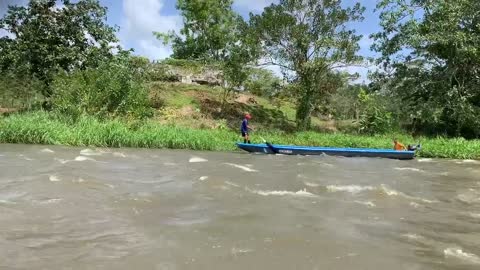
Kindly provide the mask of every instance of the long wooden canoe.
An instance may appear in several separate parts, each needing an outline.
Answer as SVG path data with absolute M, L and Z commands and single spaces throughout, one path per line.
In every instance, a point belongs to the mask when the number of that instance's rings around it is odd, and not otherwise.
M 350 157 L 363 157 L 386 158 L 404 160 L 414 159 L 415 155 L 415 151 L 398 151 L 387 149 L 354 148 L 342 148 L 320 147 L 297 146 L 266 144 L 253 144 L 237 143 L 238 148 L 246 151 L 252 153 L 277 154 L 292 155 L 324 155 Z

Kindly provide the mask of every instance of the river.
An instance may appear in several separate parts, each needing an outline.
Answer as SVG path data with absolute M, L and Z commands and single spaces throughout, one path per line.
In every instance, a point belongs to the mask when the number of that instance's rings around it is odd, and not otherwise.
M 411 161 L 359 158 L 281 156 L 253 155 L 249 154 L 136 149 L 93 149 L 47 146 L 0 145 L 0 269 L 275 269 L 403 269 L 407 270 L 442 269 L 480 269 L 480 162 L 468 160 L 442 160 L 420 159 Z

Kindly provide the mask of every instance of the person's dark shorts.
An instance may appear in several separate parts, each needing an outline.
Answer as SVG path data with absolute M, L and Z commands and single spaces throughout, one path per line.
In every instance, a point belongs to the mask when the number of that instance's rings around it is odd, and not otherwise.
M 241 132 L 243 138 L 244 137 L 248 135 L 248 133 L 242 132 Z

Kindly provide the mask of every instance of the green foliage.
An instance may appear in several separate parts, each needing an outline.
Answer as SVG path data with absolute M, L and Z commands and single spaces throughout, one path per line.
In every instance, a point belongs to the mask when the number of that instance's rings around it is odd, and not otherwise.
M 361 110 L 359 98 L 360 92 L 362 89 L 366 89 L 366 87 L 361 85 L 346 85 L 340 88 L 337 92 L 330 96 L 329 110 L 333 115 L 336 119 L 346 120 L 350 119 L 354 119 L 358 120 L 360 116 Z
M 273 72 L 269 70 L 259 68 L 257 69 L 253 69 L 248 77 L 245 82 L 245 89 L 255 95 L 265 97 L 272 98 L 280 93 L 281 89 L 281 80 L 273 74 Z
M 297 127 L 301 130 L 310 128 L 312 113 L 320 101 L 328 95 L 324 90 L 331 90 L 331 87 L 321 87 L 326 84 L 336 88 L 342 85 L 341 81 L 333 82 L 332 77 L 336 68 L 359 62 L 362 58 L 357 55 L 359 48 L 358 42 L 361 38 L 354 30 L 347 27 L 350 23 L 362 20 L 363 7 L 358 3 L 351 7 L 343 7 L 341 1 L 335 0 L 309 1 L 281 0 L 279 4 L 274 4 L 266 8 L 261 15 L 253 15 L 249 23 L 258 36 L 258 44 L 262 44 L 264 57 L 272 60 L 271 64 L 279 66 L 290 81 L 299 85 L 297 99 Z
M 359 130 L 361 133 L 374 134 L 379 134 L 386 133 L 391 130 L 392 126 L 392 114 L 386 111 L 385 107 L 381 103 L 378 98 L 371 94 L 367 94 L 365 90 L 361 89 L 359 94 L 358 99 L 362 112 L 358 121 L 359 125 Z
M 163 148 L 201 150 L 213 150 L 232 151 L 236 149 L 234 142 L 240 139 L 238 132 L 225 129 L 216 129 L 204 130 L 161 125 L 152 120 L 127 122 L 116 119 L 101 121 L 94 117 L 85 115 L 80 116 L 77 122 L 68 121 L 51 113 L 41 112 L 22 114 L 14 114 L 8 117 L 0 117 L 0 143 L 58 144 L 76 146 L 124 147 Z M 392 148 L 392 137 L 396 137 L 403 142 L 421 142 L 423 149 L 418 156 L 425 157 L 475 159 L 480 159 L 480 140 L 472 140 L 436 138 L 415 138 L 400 134 L 390 134 L 379 136 L 366 136 L 339 134 L 329 134 L 313 132 L 302 132 L 291 134 L 280 132 L 262 132 L 252 134 L 253 141 L 260 142 L 260 137 L 263 137 L 274 143 L 300 145 L 342 147 Z
M 220 68 L 223 72 L 223 76 L 227 86 L 224 93 L 225 100 L 233 90 L 241 88 L 248 77 L 250 71 L 248 64 L 256 60 L 257 56 L 256 52 L 259 45 L 255 41 L 250 34 L 248 26 L 240 15 L 234 12 L 232 8 L 233 0 L 179 0 L 177 3 L 177 8 L 180 12 L 184 21 L 184 25 L 180 32 L 180 36 L 173 32 L 167 34 L 163 33 L 154 33 L 157 37 L 165 43 L 171 43 L 174 51 L 173 58 L 180 59 L 199 60 L 205 63 L 212 63 L 219 64 Z
M 54 110 L 73 117 L 75 119 L 84 114 L 92 115 L 100 117 L 112 116 L 113 117 L 118 116 L 145 117 L 151 115 L 151 111 L 147 108 L 148 102 L 148 94 L 144 85 L 143 76 L 136 67 L 132 67 L 128 57 L 124 56 L 118 56 L 112 60 L 102 64 L 97 68 L 88 68 L 84 70 L 78 70 L 71 73 L 63 72 L 56 76 L 53 84 L 54 94 L 52 98 L 52 102 Z
M 80 68 L 94 66 L 112 56 L 111 50 L 113 46 L 111 44 L 118 41 L 115 35 L 116 29 L 106 24 L 106 8 L 102 7 L 97 0 L 79 0 L 74 3 L 68 0 L 61 1 L 62 7 L 58 9 L 56 0 L 31 0 L 27 6 L 11 6 L 5 16 L 0 19 L 0 29 L 5 30 L 12 35 L 0 38 L 0 70 L 6 70 L 36 78 L 44 82 L 47 87 L 40 88 L 44 97 L 50 97 L 52 92 L 49 86 L 57 72 L 61 70 L 70 71 Z
M 221 61 L 227 53 L 226 49 L 228 44 L 234 39 L 236 23 L 241 17 L 232 10 L 233 0 L 178 0 L 176 6 L 182 16 L 184 21 L 184 25 L 180 32 L 183 37 L 178 36 L 176 33 L 163 34 L 165 33 L 156 33 L 157 38 L 165 42 L 172 41 L 172 45 L 174 52 L 173 58 L 184 59 L 199 59 Z
M 476 0 L 461 0 L 457 1 L 441 0 L 436 1 L 402 0 L 382 0 L 377 7 L 382 9 L 381 16 L 383 31 L 372 36 L 377 40 L 373 48 L 382 54 L 379 61 L 385 67 L 384 71 L 376 75 L 375 80 L 380 90 L 387 91 L 397 100 L 402 101 L 403 108 L 402 117 L 415 128 L 428 133 L 475 138 L 480 137 L 480 94 L 478 90 L 480 83 L 480 33 L 478 25 L 480 18 L 480 2 Z
M 39 80 L 11 72 L 6 71 L 4 72 L 0 72 L 0 107 L 12 108 L 19 109 L 30 109 L 44 99 L 38 94 L 44 86 Z

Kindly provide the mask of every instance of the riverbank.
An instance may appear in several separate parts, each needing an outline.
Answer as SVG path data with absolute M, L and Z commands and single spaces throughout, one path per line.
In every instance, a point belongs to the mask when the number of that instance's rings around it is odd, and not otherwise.
M 52 145 L 111 147 L 158 148 L 217 151 L 236 151 L 235 143 L 241 139 L 237 133 L 227 128 L 215 129 L 196 129 L 171 125 L 163 125 L 151 120 L 129 122 L 118 120 L 112 120 L 100 121 L 93 117 L 84 116 L 74 122 L 46 112 L 35 112 L 33 113 L 14 114 L 0 118 L 0 143 L 43 144 Z M 418 157 L 439 158 L 472 159 L 480 159 L 480 140 L 469 141 L 462 139 L 430 138 L 419 138 L 415 140 L 411 137 L 406 135 L 397 135 L 365 136 L 336 133 L 300 132 L 292 134 L 265 131 L 253 135 L 253 141 L 259 143 L 262 137 L 273 143 L 298 145 L 342 147 L 391 148 L 392 138 L 394 136 L 404 143 L 412 143 L 421 142 L 423 149 L 418 153 Z

